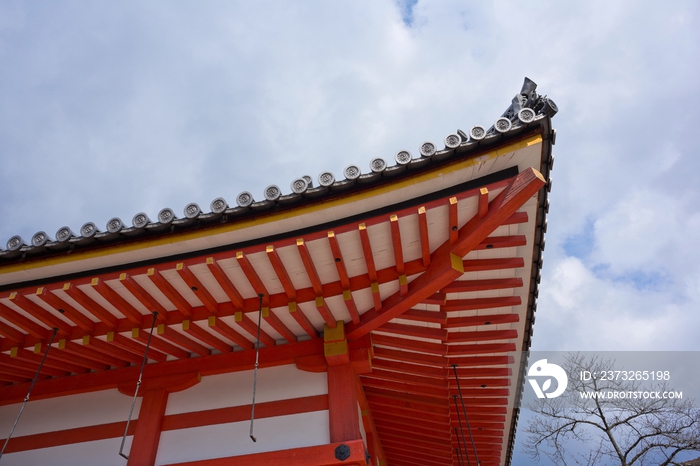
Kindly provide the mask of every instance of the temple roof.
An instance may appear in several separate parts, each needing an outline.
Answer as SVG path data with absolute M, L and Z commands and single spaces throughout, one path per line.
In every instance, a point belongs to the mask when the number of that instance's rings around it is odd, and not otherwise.
M 61 396 L 81 385 L 94 390 L 113 387 L 134 376 L 153 322 L 157 327 L 144 377 L 196 370 L 203 376 L 249 366 L 257 329 L 256 319 L 261 315 L 261 365 L 290 363 L 324 350 L 324 330 L 341 328 L 352 351 L 369 350 L 373 368 L 360 376 L 364 427 L 381 440 L 381 455 L 392 464 L 461 464 L 455 453 L 462 443 L 455 430 L 460 410 L 454 404 L 459 379 L 482 465 L 507 463 L 512 448 L 527 360 L 521 352 L 529 349 L 539 287 L 555 134 L 550 123 L 557 106 L 535 92 L 534 83 L 526 79 L 522 90 L 492 127 L 478 126 L 446 136 L 443 150 L 426 141 L 415 158 L 407 151 L 397 152 L 393 166 L 374 158 L 368 174 L 351 164 L 338 182 L 330 172 L 319 175 L 316 188 L 307 178 L 294 180 L 288 195 L 275 186 L 265 189 L 265 200 L 255 201 L 250 193 L 242 193 L 231 208 L 223 198 L 213 201 L 209 213 L 190 203 L 179 220 L 169 208 L 161 211 L 155 223 L 139 213 L 128 228 L 118 219 L 110 221 L 103 233 L 90 223 L 76 235 L 62 228 L 53 242 L 44 234 L 36 234 L 28 245 L 15 236 L 0 254 L 0 397 L 3 403 L 19 402 L 38 363 L 36 349 L 45 348 L 55 327 L 58 336 L 33 397 Z

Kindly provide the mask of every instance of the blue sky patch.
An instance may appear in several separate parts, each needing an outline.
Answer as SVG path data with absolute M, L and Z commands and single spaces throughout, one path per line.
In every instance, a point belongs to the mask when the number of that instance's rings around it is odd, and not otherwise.
M 402 16 L 402 20 L 407 27 L 412 27 L 414 22 L 414 17 L 413 10 L 415 6 L 418 2 L 418 0 L 397 0 L 397 4 L 399 7 Z
M 585 224 L 579 233 L 567 237 L 563 243 L 563 248 L 567 256 L 583 259 L 587 258 L 591 252 L 593 248 L 595 240 L 594 235 L 594 223 L 593 219 L 587 219 Z

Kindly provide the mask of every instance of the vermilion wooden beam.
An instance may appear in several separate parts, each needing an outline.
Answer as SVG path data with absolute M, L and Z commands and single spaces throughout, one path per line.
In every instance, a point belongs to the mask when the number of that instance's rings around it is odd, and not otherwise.
M 143 320 L 143 315 L 114 290 L 105 282 L 99 278 L 93 278 L 90 285 L 105 299 L 128 319 L 132 324 L 141 325 Z
M 44 366 L 61 371 L 77 374 L 89 372 L 88 368 L 75 364 L 73 364 L 47 357 L 45 361 Z M 15 347 L 10 351 L 10 357 L 19 361 L 28 363 L 34 365 L 39 365 L 43 357 L 43 354 L 38 354 L 21 348 Z
M 70 324 L 55 316 L 37 304 L 30 300 L 25 296 L 15 292 L 11 292 L 9 297 L 10 301 L 43 323 L 51 328 L 59 328 L 59 335 L 70 335 L 72 330 Z
M 421 206 L 418 210 L 419 231 L 420 235 L 422 257 L 423 265 L 427 267 L 430 263 L 431 259 L 430 257 L 429 230 L 426 213 L 426 210 L 424 206 Z
M 158 337 L 155 331 L 151 338 L 151 346 L 163 352 L 171 355 L 179 359 L 190 358 L 190 353 Z M 132 331 L 132 338 L 138 340 L 146 345 L 149 338 L 149 331 L 145 331 L 139 328 L 134 328 Z
M 493 308 L 517 306 L 521 304 L 521 298 L 518 296 L 503 296 L 505 297 L 481 298 L 462 299 L 454 300 L 448 300 L 445 305 L 441 306 L 441 310 L 445 312 L 464 311 L 470 310 L 489 309 Z
M 213 330 L 245 349 L 254 349 L 254 344 L 219 318 L 211 315 L 208 320 L 208 326 Z
M 101 371 L 109 369 L 110 365 L 106 363 L 97 362 L 94 360 L 83 357 L 76 351 L 65 351 L 65 349 L 61 349 L 59 344 L 59 350 L 53 351 L 51 353 L 47 358 L 48 359 L 62 361 L 92 370 Z M 36 345 L 35 349 L 35 353 L 44 353 L 47 345 Z M 69 344 L 69 349 L 73 350 L 74 346 Z
M 454 328 L 487 325 L 494 325 L 498 324 L 519 322 L 519 315 L 515 313 L 509 314 L 496 314 L 449 318 L 442 328 Z
M 134 354 L 142 358 L 145 353 L 146 346 L 133 339 L 130 339 L 116 332 L 108 332 L 106 340 L 110 343 Z M 152 347 L 148 350 L 148 358 L 159 362 L 163 362 L 167 360 L 167 354 L 164 353 Z
M 18 364 L 18 360 L 4 353 L 0 353 L 0 365 L 7 367 L 17 368 L 21 367 L 32 372 L 32 376 L 31 379 L 38 368 L 39 364 L 37 363 L 28 363 L 24 362 L 20 367 Z M 71 374 L 67 371 L 61 370 L 50 367 L 45 364 L 42 367 L 41 374 L 48 376 L 61 377 Z
M 206 356 L 211 354 L 211 350 L 180 333 L 165 324 L 159 324 L 157 330 L 157 334 L 162 337 L 170 341 L 202 356 Z
M 179 275 L 195 294 L 209 312 L 215 315 L 218 311 L 218 303 L 207 289 L 196 276 L 189 267 L 183 263 L 178 263 L 176 266 L 176 270 Z
M 434 343 L 404 338 L 393 337 L 376 333 L 372 337 L 375 346 L 387 346 L 397 348 L 412 350 L 435 355 L 446 355 L 447 351 L 447 346 L 440 343 Z
M 108 366 L 121 367 L 125 367 L 129 365 L 127 361 L 113 356 L 108 355 L 89 347 L 77 344 L 68 340 L 63 339 L 58 342 L 58 350 L 62 350 L 75 356 L 81 357 L 97 362 L 96 366 L 91 368 L 98 370 L 102 368 L 105 363 Z
M 473 367 L 469 368 L 456 368 L 461 381 L 463 379 L 477 377 L 491 377 L 512 376 L 512 369 L 506 367 L 500 368 L 484 367 L 480 367 L 476 368 Z M 454 380 L 454 377 L 450 377 L 450 381 Z
M 355 389 L 357 396 L 358 403 L 360 408 L 362 421 L 367 439 L 367 446 L 374 465 L 380 464 L 381 462 L 386 463 L 386 458 L 380 441 L 379 440 L 377 430 L 369 404 L 364 392 L 364 389 L 358 376 L 355 379 Z
M 375 366 L 372 371 L 372 373 L 367 375 L 367 379 L 376 379 L 407 383 L 414 385 L 443 388 L 447 387 L 447 379 L 442 379 L 414 374 L 409 374 L 400 372 L 396 372 L 389 370 L 385 370 Z
M 457 280 L 446 286 L 443 290 L 446 293 L 475 292 L 480 291 L 502 289 L 517 288 L 523 286 L 523 280 L 517 276 L 513 278 L 485 279 L 473 280 Z
M 379 289 L 378 276 L 374 261 L 372 249 L 366 225 L 362 222 L 358 227 L 361 239 L 361 243 L 371 285 L 371 289 L 373 296 L 375 311 L 379 312 L 382 308 L 382 303 Z
M 440 415 L 444 416 L 448 416 L 450 411 L 447 402 L 446 398 L 421 395 L 417 395 L 406 393 L 402 393 L 380 387 L 372 387 L 364 385 L 364 379 L 363 383 L 366 395 L 371 405 L 379 405 L 391 408 L 399 408 L 412 411 L 418 413 L 428 413 L 432 416 Z
M 185 319 L 182 324 L 183 331 L 203 342 L 224 353 L 233 351 L 233 347 L 224 342 L 200 327 L 195 323 Z
M 374 353 L 375 359 L 380 358 L 397 361 L 428 365 L 432 366 L 445 367 L 445 359 L 440 356 L 436 356 L 429 354 L 425 354 L 380 347 L 376 346 L 376 340 L 373 338 L 375 342 Z
M 435 398 L 441 400 L 446 400 L 449 394 L 447 387 L 443 388 L 420 386 L 410 384 L 379 379 L 375 379 L 370 377 L 363 377 L 362 382 L 366 388 L 371 387 L 380 388 L 410 394 L 421 395 Z
M 378 358 L 375 352 L 375 357 L 373 360 L 373 368 L 380 369 L 384 369 L 403 373 L 436 378 L 436 379 L 447 380 L 448 374 L 448 369 L 446 366 L 442 367 L 437 367 L 400 361 L 395 361 Z
M 247 257 L 241 250 L 236 253 L 236 259 L 242 271 L 255 291 L 259 295 L 263 294 L 263 306 L 269 306 L 269 292 L 265 286 Z
M 328 384 L 329 419 L 330 437 L 331 443 L 340 442 L 346 442 L 361 439 L 358 411 L 358 406 L 357 395 L 355 389 L 356 377 L 350 364 L 335 366 L 328 366 Z
M 542 175 L 532 168 L 528 167 L 518 174 L 499 195 L 489 203 L 489 210 L 486 216 L 479 219 L 478 215 L 469 220 L 460 230 L 459 239 L 452 251 L 456 255 L 463 257 L 499 226 L 519 209 L 546 184 Z
M 463 260 L 463 267 L 466 272 L 497 270 L 516 268 L 520 268 L 524 267 L 524 259 L 520 257 L 516 257 L 512 258 L 484 259 L 473 259 Z
M 99 338 L 88 336 L 84 336 L 82 342 L 83 346 L 93 349 L 96 351 L 117 359 L 130 362 L 134 364 L 140 364 L 143 358 L 133 353 L 123 349 L 116 345 L 111 344 L 101 340 Z
M 429 339 L 444 341 L 447 339 L 447 331 L 441 328 L 427 327 L 395 323 L 385 323 L 378 331 L 395 334 L 410 336 Z
M 488 202 L 488 196 L 489 190 L 485 187 L 480 189 L 478 197 L 478 212 L 479 218 L 483 218 L 487 215 L 489 206 Z
M 266 246 L 266 254 L 277 276 L 281 283 L 290 302 L 296 301 L 296 290 L 276 249 L 272 245 Z
M 128 457 L 127 466 L 153 466 L 155 463 L 168 396 L 167 390 L 163 389 L 145 391 L 140 410 L 131 448 Z
M 328 307 L 323 297 L 317 297 L 315 301 L 316 307 L 326 323 L 330 328 L 335 328 L 337 322 L 335 318 Z
M 350 449 L 350 454 L 344 461 L 336 458 L 334 452 L 341 444 L 340 442 L 317 446 L 296 448 L 287 450 L 279 450 L 253 454 L 229 457 L 172 464 L 164 466 L 248 466 L 252 465 L 263 466 L 366 466 L 364 444 L 362 440 L 341 442 Z
M 36 292 L 36 295 L 51 307 L 60 312 L 59 309 L 63 311 L 63 315 L 65 316 L 80 328 L 86 331 L 90 332 L 94 331 L 95 325 L 93 321 L 76 309 L 64 301 L 44 287 L 39 287 Z
M 23 377 L 27 380 L 31 380 L 34 376 L 38 367 L 34 367 L 34 365 L 27 365 L 17 366 L 16 360 L 13 361 L 11 357 L 3 353 L 0 353 L 0 368 L 4 373 Z M 42 367 L 42 371 L 40 373 L 43 377 L 58 376 L 63 376 L 68 374 L 64 371 L 60 371 L 52 368 Z
M 489 343 L 483 344 L 454 345 L 450 345 L 449 352 L 450 356 L 456 356 L 480 354 L 513 352 L 516 351 L 516 345 L 513 343 Z
M 0 366 L 0 381 L 8 382 L 13 383 L 24 383 L 32 380 L 33 376 L 31 375 L 23 376 L 25 375 L 17 375 L 17 370 L 7 372 Z M 42 379 L 46 377 L 43 375 Z
M 397 215 L 390 215 L 390 224 L 395 263 L 399 276 L 405 275 L 405 268 L 403 256 L 403 248 L 399 224 L 399 219 Z
M 206 258 L 206 264 L 210 271 L 224 291 L 235 307 L 236 311 L 242 311 L 244 308 L 244 300 L 224 271 L 221 266 L 217 263 L 213 257 Z
M 471 356 L 453 357 L 448 354 L 448 363 L 447 367 L 452 367 L 453 363 L 461 367 L 469 367 L 486 365 L 488 366 L 513 364 L 514 360 L 513 356 L 504 355 L 494 356 Z
M 175 307 L 186 319 L 192 316 L 191 306 L 189 303 L 161 273 L 156 268 L 149 268 L 147 272 L 147 276 Z
M 296 302 L 290 301 L 289 306 L 289 312 L 297 322 L 304 330 L 308 334 L 313 338 L 317 338 L 320 336 L 318 332 L 309 320 L 308 318 L 298 306 Z
M 244 329 L 250 334 L 257 339 L 258 332 L 258 328 L 256 323 L 252 321 L 250 317 L 245 314 L 241 312 L 236 312 L 235 317 L 236 323 Z M 277 342 L 271 336 L 261 329 L 259 333 L 260 333 L 260 341 L 268 347 L 275 346 Z
M 25 338 L 25 334 L 5 323 L 0 321 L 0 335 L 1 335 L 17 343 L 22 343 Z
M 517 330 L 491 330 L 487 331 L 459 332 L 449 332 L 447 340 L 448 343 L 454 343 L 471 342 L 495 340 L 510 339 L 515 339 L 519 336 Z
M 110 330 L 116 328 L 118 324 L 118 319 L 110 312 L 91 298 L 81 289 L 71 283 L 65 283 L 63 286 L 63 291 L 89 312 L 96 317 Z
M 416 422 L 416 420 L 425 420 L 426 422 L 437 423 L 441 425 L 449 423 L 449 410 L 445 409 L 443 414 L 437 414 L 430 412 L 430 406 L 419 406 L 420 409 L 416 410 L 401 406 L 401 400 L 392 400 L 396 402 L 394 406 L 386 406 L 375 403 L 376 399 L 382 400 L 378 396 L 370 405 L 378 423 L 379 422 L 390 421 L 400 423 L 411 424 Z
M 450 243 L 455 243 L 459 237 L 458 207 L 458 201 L 456 197 L 451 197 L 448 201 L 448 223 Z
M 527 239 L 525 235 L 511 235 L 509 236 L 489 236 L 473 249 L 476 250 L 496 249 L 523 246 L 527 245 Z
M 345 267 L 343 257 L 338 240 L 335 235 L 334 231 L 327 231 L 327 237 L 331 251 L 332 252 L 341 284 L 344 290 L 349 290 L 350 288 L 349 276 Z
M 41 340 L 48 339 L 49 331 L 40 325 L 1 303 L 0 304 L 0 316 L 9 322 L 25 331 L 30 335 Z
M 284 338 L 291 343 L 297 341 L 297 337 L 279 318 L 269 307 L 262 307 L 262 316 L 265 321 L 272 327 Z
M 422 419 L 416 419 L 414 412 L 413 417 L 409 419 L 397 417 L 396 418 L 379 416 L 376 422 L 378 427 L 389 432 L 402 433 L 425 438 L 436 439 L 449 442 L 452 438 L 446 428 L 446 424 L 442 423 L 436 423 L 428 422 Z
M 329 231 L 327 234 L 331 250 L 333 254 L 336 266 L 340 279 L 341 284 L 343 288 L 343 298 L 349 313 L 353 322 L 358 323 L 360 322 L 360 318 L 358 310 L 351 291 L 349 276 L 346 269 L 339 243 L 333 231 Z
M 435 311 L 428 311 L 413 309 L 409 309 L 401 315 L 401 319 L 423 322 L 429 323 L 444 324 L 447 319 L 447 314 L 443 312 Z M 444 298 L 443 301 L 439 303 L 444 304 Z
M 151 313 L 158 312 L 157 321 L 162 323 L 166 321 L 167 312 L 165 308 L 149 293 L 140 286 L 133 277 L 126 273 L 121 273 L 119 279 L 120 281 L 125 288 Z
M 203 376 L 234 372 L 253 369 L 255 361 L 255 351 L 248 350 L 187 359 L 173 360 L 158 364 L 146 364 L 143 379 L 186 373 L 198 372 Z M 32 399 L 41 399 L 115 388 L 124 381 L 137 380 L 140 369 L 139 365 L 106 371 L 94 372 L 56 379 L 50 379 L 37 383 L 32 393 Z M 261 349 L 260 367 L 270 367 L 294 363 L 296 358 L 314 355 L 323 355 L 323 340 L 315 339 L 301 342 Z M 4 405 L 21 402 L 29 387 L 25 384 L 0 387 L 0 405 Z M 53 354 L 71 357 L 62 351 L 51 351 L 49 357 Z M 45 346 L 37 348 L 39 353 L 43 353 Z M 154 341 L 158 337 L 154 335 Z

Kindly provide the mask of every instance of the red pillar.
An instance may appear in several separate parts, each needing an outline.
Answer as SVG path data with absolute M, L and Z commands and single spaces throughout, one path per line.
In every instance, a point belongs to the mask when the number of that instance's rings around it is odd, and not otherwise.
M 361 439 L 359 421 L 357 397 L 355 390 L 355 375 L 350 364 L 336 366 L 328 366 L 328 399 L 329 405 L 330 439 L 331 443 Z
M 168 395 L 168 391 L 164 388 L 160 388 L 145 391 L 143 397 L 138 419 L 128 460 L 127 466 L 153 466 L 155 463 L 164 415 L 167 403 Z

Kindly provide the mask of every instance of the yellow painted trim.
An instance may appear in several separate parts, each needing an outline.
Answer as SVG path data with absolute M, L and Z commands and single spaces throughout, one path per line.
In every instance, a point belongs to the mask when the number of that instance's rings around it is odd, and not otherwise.
M 189 330 L 190 326 L 190 320 L 183 320 L 182 325 L 182 329 L 185 330 Z
M 334 238 L 335 236 L 334 231 L 328 231 L 327 234 L 328 238 Z
M 243 318 L 243 314 L 242 311 L 238 311 L 234 313 L 235 322 L 242 322 Z
M 157 331 L 158 335 L 161 335 L 165 333 L 165 325 L 163 324 L 159 324 L 157 327 Z
M 289 311 L 291 313 L 297 312 L 297 303 L 292 301 L 291 303 L 290 301 L 288 305 Z
M 331 342 L 336 341 L 345 340 L 344 320 L 338 320 L 335 328 L 331 328 L 326 324 L 324 324 L 324 342 Z
M 348 345 L 346 340 L 336 342 L 328 343 L 324 343 L 324 357 L 330 357 L 344 355 L 348 354 Z
M 112 342 L 114 339 L 115 332 L 113 331 L 111 331 L 107 333 L 106 340 L 108 342 Z
M 260 225 L 272 223 L 290 216 L 290 212 L 282 212 L 276 214 L 235 222 L 201 230 L 181 233 L 175 236 L 171 235 L 151 239 L 147 239 L 129 244 L 122 244 L 98 250 L 73 252 L 72 254 L 24 263 L 12 264 L 5 267 L 0 267 L 0 272 L 9 273 L 34 269 L 72 262 L 108 256 L 115 254 L 135 251 L 236 231 Z M 445 175 L 507 154 L 522 149 L 541 143 L 542 139 L 541 135 L 536 135 L 522 141 L 510 144 L 499 149 L 488 152 L 476 158 L 471 158 L 446 166 L 436 168 L 414 177 L 386 185 L 374 187 L 358 193 L 313 205 L 302 206 L 295 212 L 294 216 L 309 214 L 382 195 L 395 190 L 439 178 Z M 360 229 L 364 229 L 364 225 L 360 225 Z
M 352 294 L 350 290 L 345 290 L 344 289 L 343 294 L 344 301 L 348 301 L 352 299 Z
M 480 193 L 481 195 L 485 195 L 489 193 L 489 192 L 488 188 L 484 187 L 485 188 L 480 188 Z
M 85 346 L 89 345 L 90 339 L 90 335 L 85 335 L 82 340 L 82 344 Z
M 68 283 L 64 283 L 63 288 L 64 291 L 68 290 L 69 288 L 70 290 L 71 284 L 69 281 Z
M 138 339 L 140 329 L 137 327 L 132 329 L 132 338 L 136 339 L 137 337 Z
M 262 310 L 262 317 L 265 318 L 269 317 L 270 315 L 270 308 L 268 307 L 263 307 Z
M 324 298 L 319 296 L 315 298 L 315 304 L 317 308 L 322 307 L 324 304 Z
M 61 339 L 58 343 L 58 348 L 61 349 L 65 349 L 66 343 L 66 339 Z
M 266 253 L 272 253 L 274 251 L 274 247 L 273 245 L 269 245 L 267 246 L 266 247 Z
M 34 353 L 36 354 L 40 354 L 41 352 L 42 344 L 40 343 L 36 343 L 34 346 Z
M 208 326 L 211 327 L 215 327 L 216 325 L 216 316 L 209 316 L 208 319 Z
M 12 349 L 11 347 L 10 356 L 13 357 L 17 357 L 19 349 L 19 347 L 13 347 Z
M 464 266 L 462 258 L 457 255 L 450 253 L 450 259 L 452 268 L 462 273 L 464 273 Z
M 456 197 L 450 197 L 449 199 L 449 203 L 452 205 L 457 204 L 458 201 Z
M 395 214 L 391 214 L 390 217 L 390 221 L 393 222 L 397 222 L 398 220 L 398 216 Z
M 426 208 L 423 206 L 422 206 L 418 208 L 418 214 L 422 214 L 421 215 L 426 213 Z
M 399 280 L 400 285 L 406 285 L 408 283 L 406 275 L 400 275 Z
M 378 293 L 379 291 L 379 286 L 377 282 L 373 282 L 372 284 L 371 282 L 371 289 L 372 293 Z

